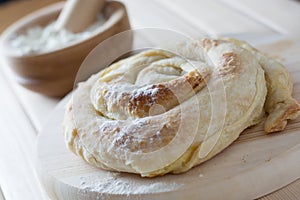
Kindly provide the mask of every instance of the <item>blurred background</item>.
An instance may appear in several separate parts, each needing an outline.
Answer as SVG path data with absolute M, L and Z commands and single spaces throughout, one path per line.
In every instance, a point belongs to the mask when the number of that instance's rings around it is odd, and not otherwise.
M 131 28 L 156 27 L 170 29 L 197 38 L 204 35 L 217 36 L 228 36 L 246 40 L 264 52 L 284 63 L 291 72 L 293 79 L 297 82 L 295 91 L 299 100 L 300 91 L 299 87 L 300 43 L 300 1 L 293 0 L 166 0 L 119 0 L 125 4 Z M 11 70 L 12 65 L 3 62 L 2 54 L 0 54 L 0 90 L 1 94 L 0 105 L 0 200 L 28 200 L 36 200 L 47 199 L 47 196 L 41 186 L 34 165 L 36 149 L 36 140 L 48 116 L 58 104 L 66 93 L 58 97 L 50 97 L 27 89 L 21 86 L 22 83 L 37 85 L 45 82 L 23 80 Z M 59 0 L 0 0 L 0 40 L 7 28 L 24 16 L 36 10 L 61 1 Z M 274 193 L 263 198 L 263 200 L 297 200 L 300 196 L 300 179 L 292 184 Z M 51 58 L 56 61 L 63 60 L 64 56 Z M 124 13 L 123 18 L 128 18 Z M 27 70 L 21 72 L 27 74 Z M 129 28 L 127 23 L 125 28 Z M 111 35 L 116 33 L 111 31 Z M 74 57 L 79 55 L 70 55 Z
M 5 28 L 6 28 L 11 24 L 20 18 L 27 14 L 31 13 L 31 12 L 43 7 L 59 1 L 60 0 L 0 0 L 0 32 L 3 32 Z

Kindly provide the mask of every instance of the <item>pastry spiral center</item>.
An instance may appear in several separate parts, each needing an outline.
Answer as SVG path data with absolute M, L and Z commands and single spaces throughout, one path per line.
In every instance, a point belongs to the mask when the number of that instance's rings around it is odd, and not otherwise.
M 211 72 L 210 68 L 199 62 L 195 62 L 192 64 L 188 61 L 173 54 L 160 50 L 145 51 L 142 56 L 137 57 L 133 56 L 130 62 L 123 63 L 122 61 L 113 65 L 114 72 L 106 70 L 101 74 L 91 91 L 90 97 L 94 108 L 104 116 L 108 118 L 121 120 L 141 118 L 144 117 L 158 115 L 167 111 L 177 106 L 192 96 L 205 86 L 205 84 Z

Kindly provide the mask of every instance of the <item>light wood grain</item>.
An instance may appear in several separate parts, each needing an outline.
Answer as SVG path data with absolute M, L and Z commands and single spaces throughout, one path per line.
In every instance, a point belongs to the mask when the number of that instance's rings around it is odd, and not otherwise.
M 265 29 L 270 30 L 275 33 L 277 32 L 281 33 L 290 32 L 299 33 L 299 25 L 298 18 L 299 10 L 297 5 L 299 1 L 288 1 L 282 0 L 278 6 L 275 0 L 268 4 L 263 1 L 254 0 L 252 6 L 250 1 L 249 7 L 245 4 L 245 11 L 222 1 L 216 1 L 223 5 L 218 7 L 228 7 L 227 12 L 232 12 L 236 14 L 224 15 L 223 20 L 232 20 L 231 16 L 247 18 L 255 23 L 265 27 Z M 169 7 L 163 6 L 159 3 L 152 3 L 152 1 L 141 1 L 124 0 L 128 7 L 131 24 L 135 27 L 154 26 L 159 26 L 187 32 L 194 36 L 199 33 L 208 33 L 201 21 L 199 26 L 197 20 L 194 16 L 184 17 L 180 14 Z M 49 114 L 58 101 L 57 99 L 50 99 L 26 90 L 15 84 L 13 80 L 9 82 L 4 81 L 5 83 L 4 87 L 12 86 L 11 89 L 15 95 L 8 103 L 14 106 L 16 98 L 19 103 L 15 105 L 22 110 L 16 119 L 21 121 L 32 123 L 38 130 L 48 117 L 44 117 Z M 57 1 L 59 0 L 28 0 L 24 1 L 14 1 L 0 6 L 0 32 L 12 22 L 24 15 L 36 9 Z M 300 195 L 300 179 L 292 184 L 276 192 L 263 198 L 270 200 L 278 199 L 291 200 L 298 199 Z M 248 33 L 249 35 L 242 38 L 258 43 L 264 41 L 268 41 L 268 37 L 262 37 L 261 34 L 253 33 Z M 197 1 L 194 6 L 206 9 L 204 1 Z M 270 26 L 268 23 L 268 18 L 276 19 L 277 16 L 284 16 L 278 19 L 280 23 L 276 22 L 272 22 Z M 11 187 L 2 187 L 6 193 L 11 193 L 16 191 Z M 211 11 L 210 15 L 212 18 L 222 12 L 221 8 L 217 12 Z M 7 146 L 11 146 L 11 144 L 0 141 L 1 145 Z M 239 30 L 240 23 L 235 25 L 237 26 L 233 30 Z M 10 173 L 14 173 L 14 170 L 7 172 L 6 176 L 10 176 Z M 8 73 L 4 73 L 11 80 L 12 76 Z M 300 65 L 294 60 L 295 68 Z M 23 155 L 17 152 L 16 156 L 21 156 L 21 160 Z M 254 13 L 260 12 L 261 18 Z M 235 3 L 238 1 L 229 1 L 225 1 L 231 3 Z M 262 3 L 264 8 L 258 8 Z M 262 33 L 266 36 L 271 32 L 267 31 L 267 34 Z M 26 127 L 22 132 L 27 133 Z M 238 36 L 238 34 L 231 34 L 233 31 L 230 34 L 234 36 Z M 247 1 L 241 1 L 240 5 Z M 289 8 L 289 11 L 281 8 Z M 4 124 L 8 126 L 14 126 L 10 124 Z M 10 137 L 10 134 L 6 134 L 6 137 Z M 279 56 L 275 52 L 274 56 Z M 32 173 L 30 169 L 28 174 Z M 11 115 L 7 112 L 7 116 Z M 30 120 L 24 116 L 28 116 Z M 26 199 L 25 195 L 22 199 Z M 192 22 L 189 21 L 191 18 Z M 204 24 L 206 23 L 204 19 Z M 35 128 L 30 128 L 30 130 Z
M 259 199 L 262 200 L 297 200 L 299 199 L 299 192 L 300 184 L 300 180 L 298 180 L 296 181 L 281 189 L 280 189 L 277 191 L 261 198 Z
M 207 30 L 203 30 L 197 26 L 193 26 L 190 22 L 172 9 L 153 2 L 154 1 L 142 0 L 136 1 L 124 0 L 122 2 L 126 5 L 131 23 L 132 27 L 161 27 L 168 28 L 180 31 L 195 37 L 199 36 L 201 34 L 208 34 Z M 16 78 L 10 73 L 6 74 L 9 76 L 14 89 L 21 101 L 23 106 L 38 131 L 47 117 L 45 117 L 53 108 L 58 101 L 56 98 L 48 98 L 38 94 L 28 91 L 16 84 L 14 80 Z M 2 8 L 0 14 L 0 19 L 6 19 L 9 13 L 14 12 L 18 14 L 12 16 L 11 22 L 26 14 L 43 6 L 43 5 L 47 5 L 53 2 L 57 2 L 59 0 L 36 1 L 38 0 L 29 0 L 27 1 L 19 1 L 14 4 L 9 4 Z M 247 39 L 254 42 L 259 39 L 259 42 L 266 41 L 270 38 L 269 32 L 261 34 L 262 33 L 248 33 L 241 39 Z M 195 7 L 203 7 L 204 10 L 206 5 L 201 2 L 197 3 Z M 234 37 L 240 37 L 240 34 L 235 34 Z M 239 23 L 234 25 L 239 27 Z
M 300 26 L 296 24 L 300 16 L 300 3 L 296 1 L 276 0 L 266 0 L 262 1 L 258 0 L 245 0 L 241 1 L 237 0 L 218 0 L 224 2 L 224 4 L 235 9 L 236 12 L 242 13 L 250 18 L 259 22 L 266 27 L 268 27 L 280 33 L 292 36 L 298 36 L 300 32 Z
M 300 74 L 299 71 L 300 60 L 298 56 L 299 54 L 299 48 L 298 48 L 300 44 L 299 42 L 291 42 L 291 40 L 284 40 L 282 41 L 276 42 L 271 45 L 269 45 L 261 46 L 260 49 L 270 55 L 280 60 L 287 65 L 288 65 L 293 79 L 299 81 Z M 298 200 L 300 195 L 300 179 L 298 179 L 298 180 L 282 188 L 277 191 L 265 196 L 259 199 L 264 200 Z M 294 89 L 294 93 L 298 94 L 300 92 L 298 89 Z M 297 100 L 300 101 L 299 97 Z
M 263 124 L 248 130 L 231 146 L 211 160 L 193 169 L 186 173 L 178 175 L 166 175 L 162 177 L 149 179 L 130 174 L 116 174 L 92 167 L 71 153 L 65 146 L 59 126 L 63 117 L 65 104 L 69 98 L 68 96 L 55 110 L 48 122 L 39 136 L 38 146 L 41 165 L 41 175 L 45 186 L 53 198 L 62 199 L 95 199 L 98 197 L 105 199 L 120 199 L 124 198 L 141 199 L 196 199 L 200 196 L 206 199 L 220 199 L 225 196 L 229 199 L 252 199 L 277 189 L 296 179 L 300 174 L 298 167 L 300 164 L 300 159 L 298 155 L 300 152 L 300 135 L 297 133 L 300 128 L 300 120 L 295 121 L 287 127 L 285 134 L 267 135 L 263 132 Z M 158 194 L 154 191 L 148 193 L 140 190 L 136 191 L 137 188 L 150 188 L 154 184 L 163 184 L 165 188 L 172 187 L 164 193 L 163 191 Z M 118 187 L 122 188 L 125 183 L 126 191 L 109 188 L 117 185 L 111 185 L 115 179 L 120 181 Z M 105 194 L 100 189 L 99 185 L 104 184 L 108 184 L 105 188 Z M 172 188 L 174 184 L 179 187 Z M 296 93 L 299 97 L 300 93 Z M 107 179 L 111 181 L 107 183 Z M 217 186 L 218 190 L 214 190 Z M 233 190 L 238 191 L 233 193 Z
M 178 31 L 191 36 L 196 36 L 202 34 L 207 34 L 207 31 L 201 28 L 192 26 L 189 22 L 169 10 L 164 8 L 165 7 L 158 6 L 156 2 L 147 0 L 132 1 L 128 0 L 121 0 L 126 6 L 128 12 L 132 27 L 135 28 L 152 28 L 150 27 L 169 29 Z
M 2 67 L 2 71 L 4 72 L 7 77 L 7 85 L 9 85 L 16 95 L 16 97 L 19 101 L 21 105 L 29 119 L 29 123 L 33 123 L 33 127 L 36 131 L 36 133 L 41 129 L 42 125 L 47 119 L 48 114 L 50 114 L 53 109 L 59 101 L 61 99 L 57 98 L 51 98 L 28 90 L 21 86 L 15 82 L 15 77 L 14 75 L 7 65 L 0 61 Z
M 300 118 L 289 123 L 285 131 L 281 133 L 266 135 L 263 129 L 263 123 L 247 130 L 240 136 L 236 142 L 220 154 L 211 160 L 191 170 L 187 173 L 176 175 L 166 175 L 162 177 L 150 179 L 142 178 L 138 176 L 130 174 L 122 174 L 116 178 L 125 182 L 128 189 L 125 194 L 117 195 L 119 190 L 106 190 L 105 195 L 92 186 L 102 183 L 108 177 L 113 178 L 110 172 L 104 171 L 90 166 L 74 155 L 70 151 L 66 149 L 61 132 L 60 126 L 64 113 L 65 104 L 70 97 L 66 97 L 56 108 L 49 120 L 45 125 L 39 136 L 38 147 L 39 156 L 41 163 L 41 174 L 44 184 L 51 195 L 56 198 L 61 199 L 72 199 L 76 197 L 79 199 L 92 199 L 99 196 L 111 199 L 129 198 L 152 199 L 180 199 L 184 198 L 192 199 L 196 199 L 200 196 L 206 199 L 219 199 L 225 196 L 229 199 L 251 199 L 259 197 L 278 189 L 284 186 L 300 177 L 300 157 L 298 156 L 300 152 Z M 298 46 L 300 41 L 285 40 L 258 47 L 272 56 L 281 55 L 282 62 L 284 62 L 294 78 L 294 97 L 299 101 L 300 99 L 300 80 L 295 78 L 300 76 L 300 72 L 298 66 L 300 60 L 296 52 L 299 52 Z M 181 187 L 171 189 L 166 192 L 160 192 L 160 194 L 136 192 L 133 188 L 141 188 L 151 187 L 151 184 L 163 184 L 167 187 L 175 183 Z M 83 181 L 90 179 L 89 177 L 95 177 L 91 183 L 82 184 Z M 280 191 L 272 196 L 283 195 Z M 232 193 L 233 189 L 239 192 Z M 90 186 L 92 190 L 84 186 Z M 292 196 L 284 196 L 291 198 L 292 200 Z M 218 190 L 214 190 L 217 186 Z
M 172 11 L 174 17 L 182 18 L 194 27 L 199 28 L 205 30 L 209 34 L 214 35 L 218 35 L 230 33 L 255 33 L 264 32 L 271 33 L 272 29 L 262 25 L 247 17 L 238 12 L 232 12 L 232 10 L 225 6 L 215 1 L 195 0 L 181 1 L 183 0 L 169 0 L 159 1 L 155 1 L 162 6 L 171 13 Z
M 0 184 L 6 199 L 8 200 L 13 199 L 24 199 L 33 200 L 48 199 L 41 187 L 35 171 L 34 161 L 35 151 L 35 132 L 22 107 L 19 103 L 12 89 L 7 83 L 2 71 L 0 71 L 0 91 L 4 94 L 1 98 L 0 108 L 1 112 L 0 119 L 1 126 L 0 127 L 0 178 Z
M 4 196 L 3 195 L 1 187 L 0 188 L 0 200 L 5 200 Z

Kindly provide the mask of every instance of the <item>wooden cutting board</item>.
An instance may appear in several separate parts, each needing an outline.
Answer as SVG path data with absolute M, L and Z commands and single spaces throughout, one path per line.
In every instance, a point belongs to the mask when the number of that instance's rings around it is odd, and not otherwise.
M 155 178 L 142 178 L 137 175 L 122 173 L 114 173 L 92 167 L 70 152 L 65 146 L 61 128 L 65 105 L 71 95 L 63 99 L 50 116 L 39 136 L 37 148 L 38 152 L 38 166 L 40 177 L 47 191 L 52 199 L 113 199 L 145 199 L 149 200 L 178 199 L 225 199 L 254 199 L 274 191 L 292 182 L 300 177 L 300 118 L 290 122 L 284 132 L 267 135 L 263 132 L 262 123 L 243 132 L 237 141 L 211 160 L 183 174 L 177 175 L 167 175 Z M 300 55 L 300 42 L 293 40 L 282 40 L 257 47 L 261 50 L 283 62 L 291 73 L 294 81 L 294 97 L 300 102 Z

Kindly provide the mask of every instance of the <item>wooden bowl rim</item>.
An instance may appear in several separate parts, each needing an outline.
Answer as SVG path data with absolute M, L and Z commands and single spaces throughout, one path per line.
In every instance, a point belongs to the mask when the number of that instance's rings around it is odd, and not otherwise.
M 122 2 L 114 1 L 108 1 L 104 9 L 108 9 L 108 7 L 114 7 L 115 9 L 113 13 L 106 19 L 104 23 L 100 26 L 87 38 L 77 41 L 71 43 L 61 48 L 39 53 L 21 55 L 15 51 L 11 50 L 8 51 L 4 49 L 9 45 L 12 35 L 22 29 L 26 29 L 28 24 L 34 20 L 47 16 L 52 16 L 59 13 L 64 6 L 65 2 L 61 2 L 55 3 L 35 11 L 21 18 L 15 22 L 11 25 L 5 30 L 0 38 L 0 52 L 6 56 L 16 59 L 32 58 L 41 57 L 47 56 L 53 54 L 59 54 L 69 50 L 80 46 L 91 41 L 108 30 L 113 28 L 119 22 L 124 18 L 122 17 L 127 17 L 127 14 L 125 6 Z M 13 47 L 8 47 L 8 49 L 13 49 Z

